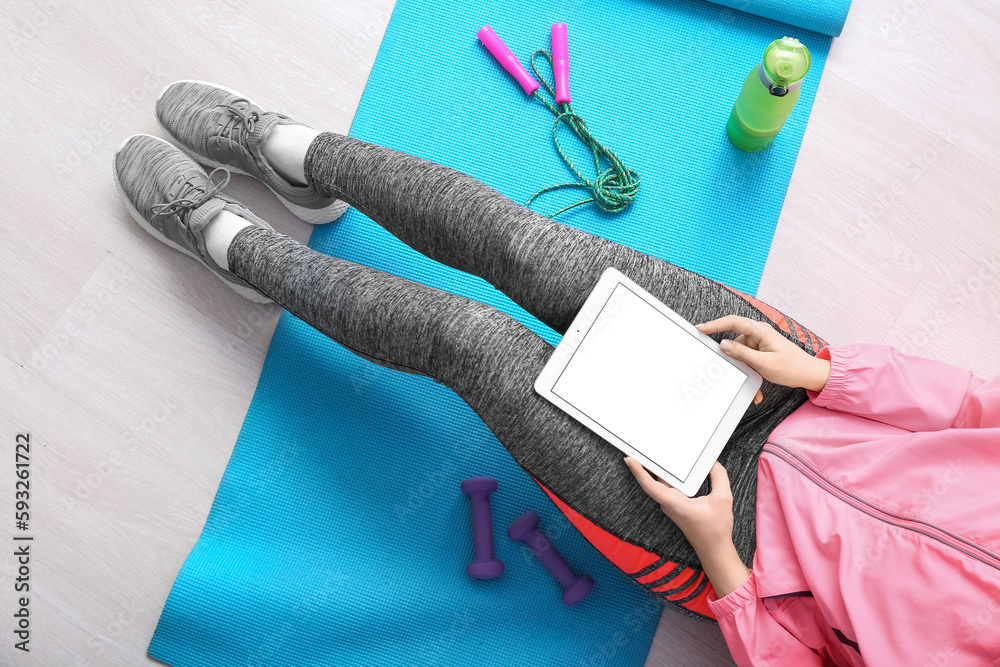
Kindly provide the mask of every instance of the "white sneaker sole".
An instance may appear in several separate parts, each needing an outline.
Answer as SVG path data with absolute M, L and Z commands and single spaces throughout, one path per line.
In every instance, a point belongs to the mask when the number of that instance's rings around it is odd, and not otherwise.
M 251 288 L 233 283 L 217 273 L 202 259 L 190 251 L 167 238 L 154 228 L 135 207 L 125 192 L 119 180 L 117 169 L 114 169 L 114 181 L 121 198 L 131 215 L 142 228 L 158 240 L 170 247 L 194 259 L 204 266 L 211 274 L 215 276 L 241 296 L 253 302 L 263 304 L 274 302 Z M 129 137 L 116 149 L 115 156 L 121 150 L 131 137 Z M 174 146 L 160 138 L 149 135 L 145 135 L 164 143 Z
M 264 183 L 289 211 L 301 220 L 314 225 L 324 224 L 335 221 L 347 210 L 348 206 L 345 202 L 337 200 L 331 205 L 321 209 L 311 209 L 294 204 L 283 197 L 269 185 Z M 157 115 L 157 122 L 165 133 L 172 138 L 181 150 L 198 162 L 214 168 L 223 167 L 232 172 L 256 178 L 251 174 L 238 168 L 212 160 L 191 150 L 176 137 L 162 124 Z M 230 88 L 213 83 L 197 80 L 179 80 L 167 85 L 159 94 L 157 98 L 157 103 L 168 88 L 176 83 L 196 83 L 210 86 L 224 90 L 238 97 L 249 100 L 253 105 L 257 104 L 241 93 Z

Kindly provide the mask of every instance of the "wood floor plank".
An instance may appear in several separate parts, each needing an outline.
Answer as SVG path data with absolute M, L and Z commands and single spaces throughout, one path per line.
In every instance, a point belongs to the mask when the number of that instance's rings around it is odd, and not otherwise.
M 996 233 L 995 193 L 1000 189 L 1000 171 L 982 163 L 943 136 L 933 133 L 829 71 L 824 77 L 758 292 L 766 302 L 772 299 L 834 342 L 881 341 L 917 283 L 923 281 L 943 292 L 962 296 L 987 321 L 1000 325 L 1000 309 L 995 290 L 979 289 L 971 293 L 965 285 L 971 275 L 983 281 L 1000 272 L 1000 241 Z
M 1000 150 L 994 138 L 1000 131 L 1000 116 L 995 111 L 1000 103 L 1000 88 L 994 84 L 1000 77 L 1000 47 L 996 40 L 997 23 L 966 2 L 868 0 L 853 3 L 843 34 L 835 40 L 826 71 L 837 74 L 935 134 L 955 136 L 957 145 L 984 163 L 996 165 Z
M 718 626 L 684 616 L 667 610 L 662 615 L 645 667 L 723 667 L 734 664 L 723 636 Z
M 149 414 L 126 428 L 109 421 L 8 360 L 0 358 L 0 385 L 6 389 L 0 408 L 0 442 L 11 452 L 16 433 L 30 433 L 29 530 L 22 534 L 33 536 L 29 595 L 34 621 L 30 647 L 37 660 L 29 662 L 6 641 L 0 643 L 0 663 L 8 665 L 84 664 L 76 656 L 96 664 L 139 664 L 171 583 L 203 525 L 215 490 L 211 484 L 198 483 L 158 452 L 155 435 L 169 419 L 169 413 Z M 211 461 L 203 443 L 193 440 L 171 444 L 191 457 Z M 17 566 L 11 549 L 3 550 L 1 579 L 11 585 Z M 14 476 L 0 474 L 0 495 L 13 498 Z M 133 610 L 124 625 L 119 620 L 122 604 Z M 5 611 L 10 611 L 11 598 L 0 601 Z M 226 454 L 224 446 L 217 449 L 220 460 Z
M 150 415 L 166 413 L 149 443 L 161 450 L 163 456 L 209 488 L 218 482 L 217 467 L 225 465 L 233 438 L 249 403 L 245 388 L 255 386 L 263 360 L 263 351 L 279 311 L 278 306 L 247 303 L 191 259 L 179 268 L 167 263 L 150 265 L 143 275 L 110 253 L 40 345 L 30 364 L 31 372 L 112 424 L 136 424 Z M 174 444 L 194 440 L 206 444 L 221 442 L 221 447 L 205 447 L 202 456 L 191 458 L 191 452 Z
M 968 5 L 979 11 L 986 16 L 999 23 L 1000 23 L 1000 6 L 993 0 L 962 0 Z
M 954 295 L 943 292 L 922 280 L 913 292 L 882 342 L 906 353 L 942 361 L 971 370 L 981 378 L 990 378 L 1000 373 L 1000 355 L 991 350 L 991 342 L 995 336 L 996 326 L 975 310 L 966 307 Z M 973 283 L 983 290 L 991 290 L 990 282 Z

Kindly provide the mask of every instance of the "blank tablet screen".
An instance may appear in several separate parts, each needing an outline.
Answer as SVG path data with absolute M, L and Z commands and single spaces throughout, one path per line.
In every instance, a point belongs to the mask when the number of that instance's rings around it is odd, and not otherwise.
M 687 477 L 747 378 L 746 374 L 722 358 L 626 286 L 618 284 L 601 311 L 613 313 L 603 319 L 599 316 L 579 345 L 552 389 L 554 393 L 681 481 L 686 481 Z

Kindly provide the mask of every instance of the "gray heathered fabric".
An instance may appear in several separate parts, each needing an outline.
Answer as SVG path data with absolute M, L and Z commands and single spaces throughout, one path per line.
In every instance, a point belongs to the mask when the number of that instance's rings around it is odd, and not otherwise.
M 361 356 L 387 367 L 431 377 L 454 390 L 483 420 L 521 467 L 583 516 L 613 535 L 689 567 L 700 569 L 695 553 L 678 529 L 636 483 L 616 449 L 534 392 L 533 383 L 553 348 L 520 323 L 489 306 L 341 259 L 322 255 L 276 232 L 250 228 L 239 232 L 228 253 L 231 269 L 298 317 Z M 606 266 L 616 267 L 690 321 L 701 322 L 731 313 L 769 322 L 760 311 L 722 285 L 674 265 L 551 220 L 522 207 L 486 185 L 460 172 L 403 153 L 327 132 L 314 140 L 305 162 L 307 177 L 322 195 L 343 199 L 419 252 L 448 265 L 481 276 L 555 330 L 564 333 Z M 750 407 L 720 458 L 733 485 L 735 522 L 734 541 L 741 558 L 749 566 L 755 547 L 756 463 L 764 441 L 776 425 L 806 400 L 805 391 L 765 383 L 763 404 Z

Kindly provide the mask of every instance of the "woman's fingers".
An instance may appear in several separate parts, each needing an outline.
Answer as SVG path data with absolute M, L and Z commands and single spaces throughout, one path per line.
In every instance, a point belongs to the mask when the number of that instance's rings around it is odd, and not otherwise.
M 645 492 L 656 500 L 659 500 L 660 489 L 664 484 L 654 479 L 652 474 L 638 461 L 627 455 L 624 459 L 626 464 Z
M 727 315 L 695 326 L 703 333 L 713 333 L 725 331 L 732 331 L 738 334 L 743 334 L 751 336 L 758 332 L 758 322 L 749 318 L 735 315 Z
M 759 372 L 765 365 L 767 361 L 767 353 L 752 348 L 746 345 L 730 340 L 723 340 L 720 347 L 725 354 L 732 358 L 747 364 Z
M 717 460 L 710 471 L 710 476 L 712 489 L 710 495 L 726 496 L 731 497 L 732 493 L 727 471 Z
M 656 481 L 640 462 L 630 457 L 625 457 L 625 462 L 643 490 L 654 500 L 660 504 L 670 506 L 677 502 L 677 497 L 686 498 L 681 492 L 663 482 Z

